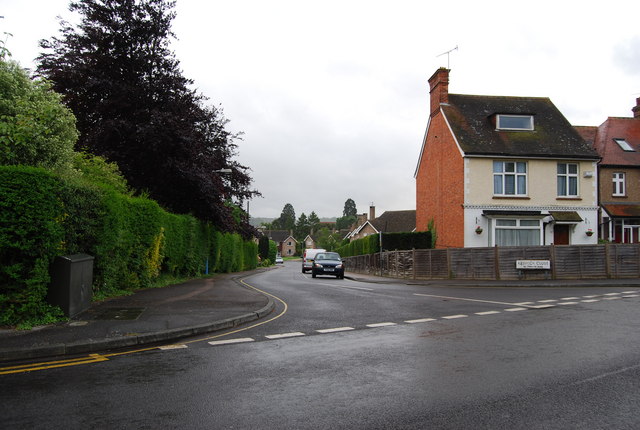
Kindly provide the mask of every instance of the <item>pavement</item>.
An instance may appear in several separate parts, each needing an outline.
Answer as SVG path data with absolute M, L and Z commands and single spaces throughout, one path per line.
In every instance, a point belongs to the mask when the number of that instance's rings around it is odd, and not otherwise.
M 192 280 L 181 284 L 160 288 L 140 290 L 131 295 L 92 303 L 89 309 L 66 322 L 38 327 L 28 330 L 0 329 L 0 362 L 27 360 L 58 356 L 86 354 L 109 350 L 173 342 L 183 338 L 227 329 L 265 317 L 274 310 L 275 304 L 271 297 L 240 282 L 244 278 L 268 269 L 257 269 L 253 271 L 230 274 L 219 274 L 209 278 Z M 346 273 L 345 277 L 354 281 L 450 287 L 599 287 L 640 288 L 640 278 L 626 279 L 515 281 L 451 280 L 421 280 L 386 278 L 371 275 Z

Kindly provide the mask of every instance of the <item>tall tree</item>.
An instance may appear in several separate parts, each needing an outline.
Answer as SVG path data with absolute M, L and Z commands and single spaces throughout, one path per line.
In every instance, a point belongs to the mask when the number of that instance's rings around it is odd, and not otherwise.
M 276 221 L 280 229 L 291 230 L 295 228 L 296 219 L 294 207 L 288 202 L 283 208 L 282 212 L 280 216 Z
M 298 219 L 296 223 L 295 230 L 295 237 L 300 240 L 304 240 L 305 237 L 309 234 L 310 230 L 310 225 L 307 217 L 303 212 Z
M 310 226 L 310 230 L 314 232 L 317 231 L 318 226 L 320 222 L 320 220 L 316 213 L 312 211 L 308 218 L 309 226 Z
M 221 109 L 206 104 L 206 97 L 188 88 L 194 83 L 182 75 L 178 61 L 168 47 L 174 36 L 171 30 L 175 1 L 167 0 L 72 0 L 69 9 L 81 13 L 81 22 L 77 26 L 61 21 L 61 36 L 40 42 L 43 52 L 39 58 L 38 72 L 52 81 L 55 90 L 63 94 L 65 101 L 77 117 L 80 134 L 78 146 L 116 162 L 131 185 L 136 189 L 149 191 L 150 196 L 172 211 L 193 214 L 202 219 L 210 220 L 224 230 L 238 230 L 246 234 L 254 232 L 245 216 L 239 226 L 232 215 L 233 206 L 224 203 L 232 199 L 241 208 L 243 201 L 260 193 L 250 189 L 251 181 L 247 168 L 232 159 L 238 149 L 234 141 L 241 137 L 227 130 L 227 121 Z
M 345 201 L 344 206 L 343 213 L 343 217 L 356 217 L 357 215 L 357 208 L 355 202 L 350 198 L 349 198 Z

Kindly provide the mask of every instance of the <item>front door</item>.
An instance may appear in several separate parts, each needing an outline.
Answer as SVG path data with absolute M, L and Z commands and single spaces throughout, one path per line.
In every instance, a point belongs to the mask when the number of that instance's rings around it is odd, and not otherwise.
M 569 225 L 565 224 L 556 224 L 554 227 L 554 245 L 569 245 Z

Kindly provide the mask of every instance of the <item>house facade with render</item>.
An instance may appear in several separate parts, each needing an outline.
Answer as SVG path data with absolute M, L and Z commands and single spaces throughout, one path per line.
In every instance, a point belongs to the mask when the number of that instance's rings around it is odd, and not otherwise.
M 616 243 L 640 243 L 640 98 L 636 98 L 636 105 L 631 109 L 634 117 L 610 117 L 598 127 L 575 127 L 588 142 L 590 142 L 601 157 L 601 161 L 598 168 L 599 178 L 599 201 L 600 205 L 599 238 Z
M 449 69 L 440 68 L 430 79 L 430 114 L 415 174 L 416 184 L 416 231 L 426 231 L 433 220 L 437 236 L 436 247 L 530 246 L 554 244 L 597 244 L 598 203 L 597 198 L 597 169 L 598 155 L 584 140 L 548 98 L 448 94 Z

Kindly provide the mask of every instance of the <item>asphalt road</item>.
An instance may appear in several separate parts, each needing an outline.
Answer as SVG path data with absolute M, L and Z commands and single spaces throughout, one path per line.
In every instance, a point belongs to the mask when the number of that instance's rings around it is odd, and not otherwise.
M 640 319 L 638 312 L 640 294 L 617 288 L 481 288 L 444 288 L 399 284 L 373 284 L 302 274 L 299 262 L 287 262 L 284 267 L 248 278 L 245 282 L 280 299 L 274 314 L 257 326 L 166 349 L 126 354 L 103 362 L 22 374 L 0 376 L 0 415 L 3 428 L 80 428 L 325 429 L 426 429 L 430 428 L 545 429 L 634 429 L 640 427 Z

